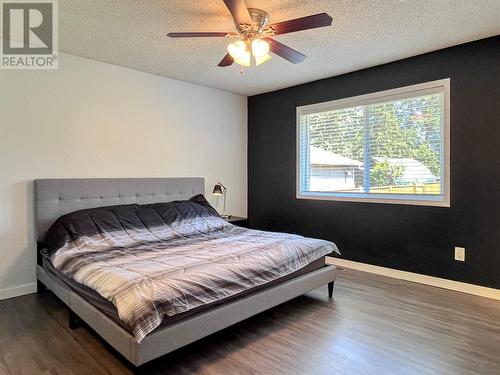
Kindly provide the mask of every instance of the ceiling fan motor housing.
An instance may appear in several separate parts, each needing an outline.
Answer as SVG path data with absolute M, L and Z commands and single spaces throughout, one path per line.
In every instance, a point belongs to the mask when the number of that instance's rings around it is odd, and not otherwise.
M 246 25 L 244 24 L 240 25 L 236 25 L 237 29 L 241 30 L 242 34 L 261 34 L 264 30 L 269 24 L 269 14 L 263 10 L 255 8 L 248 8 L 249 13 L 252 21 L 252 25 Z

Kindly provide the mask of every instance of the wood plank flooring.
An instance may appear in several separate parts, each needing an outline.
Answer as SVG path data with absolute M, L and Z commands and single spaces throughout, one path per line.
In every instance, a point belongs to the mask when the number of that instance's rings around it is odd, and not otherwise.
M 483 298 L 350 270 L 339 271 L 333 302 L 328 300 L 326 286 L 170 354 L 146 366 L 145 373 L 154 374 L 412 374 L 500 374 L 500 302 Z M 0 374 L 131 374 L 132 370 L 98 338 L 86 328 L 68 329 L 66 309 L 49 291 L 8 300 L 0 301 Z

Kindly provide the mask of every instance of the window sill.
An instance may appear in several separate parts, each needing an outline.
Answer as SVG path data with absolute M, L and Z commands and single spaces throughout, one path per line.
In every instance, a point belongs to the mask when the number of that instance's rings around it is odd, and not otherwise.
M 336 201 L 351 202 L 374 203 L 388 204 L 411 205 L 442 207 L 450 207 L 450 202 L 449 197 L 426 195 L 427 196 L 422 195 L 416 196 L 400 195 L 396 198 L 386 194 L 346 194 L 338 193 L 334 195 L 330 193 L 312 192 L 303 192 L 296 195 L 296 199 L 319 200 L 325 200 Z

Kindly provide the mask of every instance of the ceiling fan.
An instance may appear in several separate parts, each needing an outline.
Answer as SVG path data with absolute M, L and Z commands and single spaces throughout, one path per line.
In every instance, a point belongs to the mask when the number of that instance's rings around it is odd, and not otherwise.
M 305 30 L 328 26 L 332 24 L 332 17 L 325 13 L 321 13 L 269 25 L 269 17 L 268 13 L 260 9 L 246 7 L 244 0 L 223 0 L 234 20 L 236 32 L 180 32 L 168 33 L 167 37 L 176 38 L 207 37 L 234 37 L 240 39 L 228 45 L 228 54 L 219 62 L 218 67 L 226 67 L 231 65 L 235 62 L 244 67 L 251 67 L 252 57 L 257 66 L 267 62 L 271 57 L 269 51 L 292 63 L 297 64 L 305 61 L 305 55 L 283 44 L 272 38 L 274 36 Z

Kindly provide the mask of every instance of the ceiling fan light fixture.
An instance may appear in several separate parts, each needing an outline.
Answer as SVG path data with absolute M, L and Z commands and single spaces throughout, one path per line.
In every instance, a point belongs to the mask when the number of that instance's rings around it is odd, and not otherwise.
M 215 38 L 238 37 L 242 39 L 228 45 L 228 54 L 219 62 L 218 67 L 229 67 L 235 62 L 245 67 L 251 66 L 253 59 L 256 65 L 260 65 L 271 59 L 270 52 L 294 64 L 302 63 L 306 59 L 305 55 L 272 38 L 275 36 L 324 27 L 331 26 L 333 20 L 331 16 L 326 13 L 320 13 L 275 23 L 269 25 L 269 14 L 262 9 L 248 8 L 243 0 L 223 0 L 233 19 L 237 31 L 220 32 L 218 31 L 170 32 L 166 35 L 171 38 L 197 38 L 208 37 Z
M 237 64 L 247 67 L 251 66 L 251 57 L 250 53 L 247 48 L 247 46 L 245 42 L 241 40 L 235 42 L 228 45 L 228 52 Z

